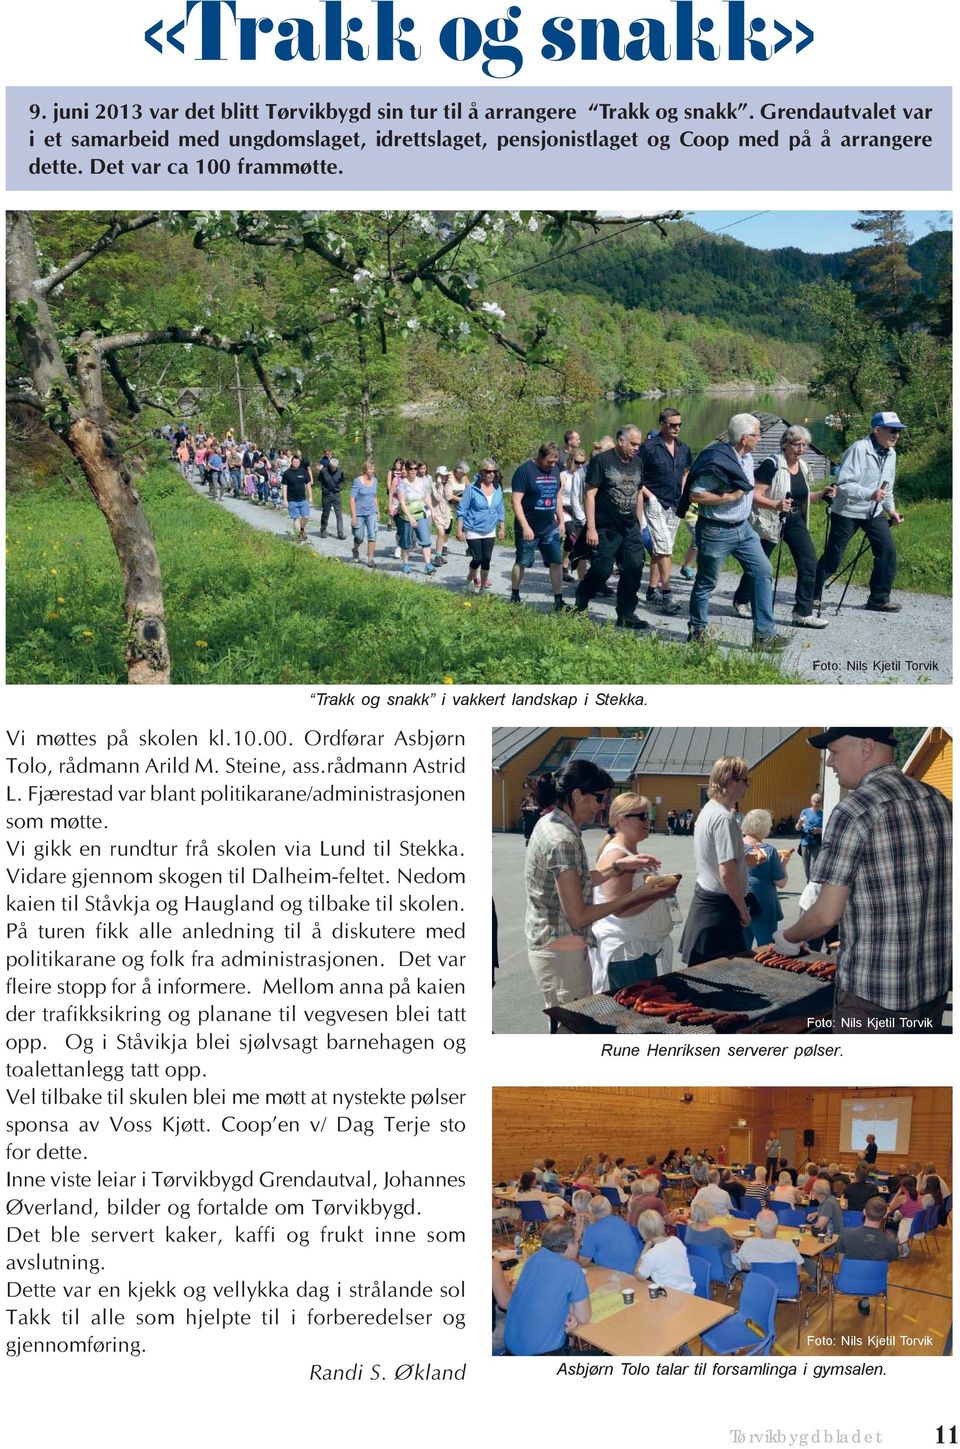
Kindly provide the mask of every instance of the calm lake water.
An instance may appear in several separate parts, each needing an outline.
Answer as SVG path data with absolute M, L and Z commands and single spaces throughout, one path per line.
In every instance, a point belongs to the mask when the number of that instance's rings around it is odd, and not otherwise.
M 833 458 L 840 455 L 835 433 L 822 422 L 829 411 L 825 403 L 801 391 L 714 396 L 693 393 L 676 399 L 637 400 L 629 402 L 600 402 L 570 418 L 545 409 L 540 432 L 531 441 L 531 448 L 548 437 L 560 443 L 565 429 L 576 426 L 588 451 L 593 441 L 614 432 L 624 421 L 634 422 L 645 432 L 658 426 L 658 415 L 664 406 L 679 406 L 683 416 L 682 436 L 695 452 L 723 431 L 732 414 L 747 411 L 772 412 L 809 428 L 815 444 Z M 375 455 L 381 479 L 396 456 L 423 456 L 432 471 L 441 462 L 450 467 L 462 456 L 476 463 L 467 450 L 465 432 L 432 416 L 393 420 L 375 425 Z M 361 466 L 363 449 L 359 437 L 336 440 L 345 472 L 351 478 Z M 313 456 L 319 456 L 324 441 L 335 441 L 326 437 L 312 441 Z

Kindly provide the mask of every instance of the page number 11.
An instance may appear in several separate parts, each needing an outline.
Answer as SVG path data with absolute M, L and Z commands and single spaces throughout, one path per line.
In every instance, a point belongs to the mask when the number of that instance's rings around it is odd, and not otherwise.
M 937 1445 L 957 1445 L 957 1426 L 939 1426 L 937 1430 Z

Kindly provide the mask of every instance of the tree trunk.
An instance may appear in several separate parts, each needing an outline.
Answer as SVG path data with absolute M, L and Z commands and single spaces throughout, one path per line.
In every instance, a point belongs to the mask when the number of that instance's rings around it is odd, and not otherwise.
M 40 276 L 36 243 L 29 215 L 18 211 L 8 216 L 7 298 L 22 357 L 50 426 L 64 441 L 80 467 L 109 528 L 122 572 L 127 633 L 125 654 L 129 684 L 169 684 L 170 668 L 160 569 L 153 535 L 108 423 L 103 402 L 102 360 L 90 335 L 81 338 L 77 358 L 77 381 L 70 378 Z
M 360 398 L 360 415 L 364 441 L 365 457 L 370 459 L 374 454 L 371 418 L 369 370 L 366 337 L 362 318 L 357 318 L 358 346 L 358 357 L 361 387 Z

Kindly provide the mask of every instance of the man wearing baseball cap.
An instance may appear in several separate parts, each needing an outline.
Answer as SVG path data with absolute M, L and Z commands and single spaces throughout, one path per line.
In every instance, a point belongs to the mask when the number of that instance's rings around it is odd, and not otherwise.
M 839 924 L 840 948 L 838 953 L 833 1022 L 834 1032 L 937 1030 L 941 1024 L 951 977 L 951 809 L 946 797 L 936 789 L 903 774 L 894 762 L 895 733 L 888 727 L 838 727 L 810 737 L 807 743 L 828 753 L 826 762 L 848 794 L 830 813 L 812 878 L 822 886 L 816 903 L 793 925 L 775 934 L 774 943 L 788 954 L 798 954 L 800 943 L 827 935 Z
M 825 580 L 835 575 L 842 562 L 848 544 L 858 529 L 862 529 L 868 539 L 874 560 L 866 609 L 886 613 L 898 612 L 901 606 L 890 601 L 897 562 L 891 527 L 904 521 L 895 506 L 893 493 L 896 467 L 896 445 L 905 426 L 894 411 L 883 411 L 873 414 L 869 436 L 854 443 L 843 455 L 836 480 L 836 495 L 831 506 L 829 530 L 824 552 L 817 565 L 814 590 L 814 606 L 820 610 Z

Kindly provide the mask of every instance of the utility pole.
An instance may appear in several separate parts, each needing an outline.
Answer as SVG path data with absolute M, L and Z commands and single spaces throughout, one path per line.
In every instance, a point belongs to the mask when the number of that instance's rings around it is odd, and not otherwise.
M 239 363 L 239 359 L 235 354 L 235 373 L 239 426 L 239 441 L 246 441 L 246 434 L 243 409 L 242 392 L 240 377 Z

